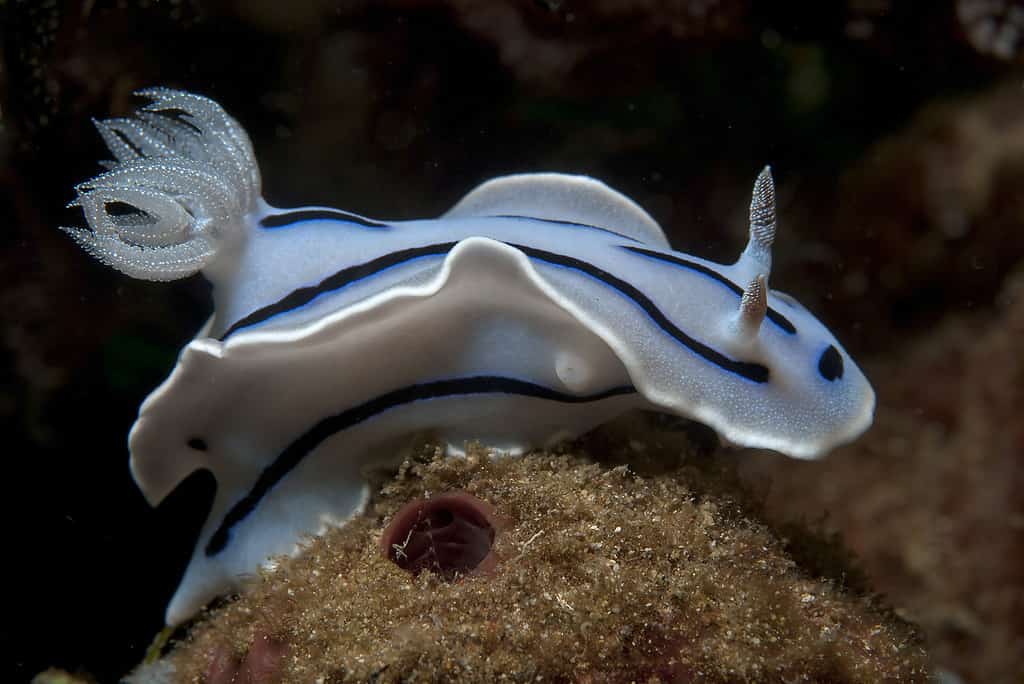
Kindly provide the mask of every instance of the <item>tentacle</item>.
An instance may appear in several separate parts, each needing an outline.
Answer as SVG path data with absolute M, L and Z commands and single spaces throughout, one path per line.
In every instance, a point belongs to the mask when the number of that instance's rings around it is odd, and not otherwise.
M 742 295 L 735 321 L 735 330 L 740 339 L 744 341 L 750 341 L 756 338 L 767 313 L 767 289 L 765 276 L 758 274 L 749 284 Z
M 114 236 L 77 229 L 62 227 L 64 231 L 70 234 L 80 246 L 97 259 L 131 277 L 157 281 L 168 281 L 187 277 L 195 273 L 200 265 L 207 263 L 216 251 L 216 244 L 207 237 L 203 236 L 170 246 L 151 248 L 126 243 Z
M 202 123 L 201 128 L 210 139 L 217 141 L 216 149 L 218 154 L 211 156 L 209 160 L 220 168 L 237 176 L 236 181 L 244 187 L 248 194 L 259 196 L 261 181 L 251 142 L 243 128 L 214 101 L 191 93 L 164 88 L 152 88 L 138 92 L 141 96 L 149 98 L 153 101 L 142 109 L 147 112 L 159 112 L 178 111 L 183 112 L 191 123 Z
M 767 281 L 770 274 L 772 262 L 771 248 L 775 238 L 777 225 L 775 188 L 770 166 L 765 166 L 756 179 L 753 189 L 750 210 L 749 240 L 737 263 L 747 278 L 759 274 L 764 275 Z
M 104 195 L 98 191 L 89 193 L 75 204 L 81 206 L 88 222 L 101 228 L 93 231 L 138 247 L 164 247 L 185 241 L 193 218 L 180 204 L 172 200 L 163 192 L 142 188 L 121 188 L 116 194 Z M 130 211 L 123 213 L 111 213 L 107 205 L 114 203 L 129 207 Z
M 109 149 L 113 154 L 116 160 L 107 167 L 111 168 L 119 162 L 125 162 L 139 158 L 141 154 L 137 147 L 133 146 L 117 128 L 116 124 L 117 120 L 112 119 L 105 121 L 93 119 L 93 124 Z
M 131 276 L 150 280 L 169 280 L 188 276 L 210 265 L 224 249 L 226 243 L 243 239 L 245 215 L 254 209 L 260 194 L 261 179 L 250 141 L 241 126 L 209 98 L 157 87 L 138 93 L 152 100 L 132 117 L 95 121 L 96 127 L 116 161 L 104 163 L 109 170 L 75 187 L 79 196 L 72 205 L 81 206 L 90 230 L 64 228 L 81 246 L 103 262 Z

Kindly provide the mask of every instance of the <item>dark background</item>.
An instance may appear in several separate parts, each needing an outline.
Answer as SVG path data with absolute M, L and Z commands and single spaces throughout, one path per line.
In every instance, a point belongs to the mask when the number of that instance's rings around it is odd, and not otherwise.
M 3 512 L 7 618 L 0 627 L 0 662 L 9 660 L 18 682 L 51 665 L 87 671 L 110 682 L 140 660 L 189 556 L 211 486 L 198 478 L 155 512 L 146 505 L 128 474 L 126 436 L 141 400 L 168 374 L 177 352 L 209 314 L 207 286 L 198 278 L 163 285 L 130 280 L 87 257 L 56 226 L 84 223 L 67 205 L 74 184 L 94 175 L 106 154 L 89 118 L 126 115 L 138 104 L 131 92 L 153 84 L 183 88 L 214 97 L 247 128 L 261 163 L 266 200 L 277 206 L 325 204 L 387 219 L 438 215 L 479 181 L 506 172 L 549 170 L 591 174 L 633 197 L 662 223 L 677 249 L 730 262 L 743 246 L 750 186 L 760 167 L 771 162 L 778 182 L 781 221 L 772 286 L 794 294 L 827 323 L 856 358 L 884 358 L 946 317 L 989 306 L 1008 272 L 1024 255 L 1017 158 L 1022 79 L 1011 3 L 863 1 L 805 2 L 557 0 L 326 2 L 1 2 L 0 123 L 0 420 L 4 427 Z M 963 173 L 980 158 L 1009 171 L 991 172 L 982 200 L 965 195 Z M 951 659 L 946 666 L 998 678 L 1007 672 Z M 986 99 L 987 129 L 960 115 Z

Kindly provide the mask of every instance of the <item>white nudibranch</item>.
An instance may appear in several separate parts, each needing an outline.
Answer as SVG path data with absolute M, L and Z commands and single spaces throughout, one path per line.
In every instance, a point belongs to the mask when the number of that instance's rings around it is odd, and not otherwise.
M 632 200 L 592 178 L 551 173 L 504 176 L 482 183 L 439 219 L 384 221 L 323 207 L 278 210 L 262 201 L 259 173 L 247 134 L 213 101 L 190 93 L 156 88 L 140 93 L 152 101 L 130 118 L 96 123 L 115 159 L 104 173 L 76 188 L 89 229 L 64 229 L 99 260 L 133 277 L 166 281 L 202 271 L 213 283 L 215 314 L 183 351 L 168 379 L 145 401 L 129 438 L 132 476 L 154 506 L 192 472 L 206 468 L 216 477 L 217 491 L 188 568 L 165 614 L 169 625 L 184 622 L 213 597 L 235 588 L 271 556 L 297 552 L 301 541 L 358 514 L 368 498 L 364 470 L 389 466 L 410 440 L 427 432 L 456 452 L 470 439 L 514 453 L 576 435 L 633 408 L 653 409 L 702 421 L 729 442 L 810 459 L 858 436 L 872 421 L 875 395 L 863 374 L 828 330 L 794 300 L 767 287 L 776 225 L 773 181 L 767 167 L 755 182 L 748 244 L 736 264 L 721 265 L 671 250 L 659 225 Z

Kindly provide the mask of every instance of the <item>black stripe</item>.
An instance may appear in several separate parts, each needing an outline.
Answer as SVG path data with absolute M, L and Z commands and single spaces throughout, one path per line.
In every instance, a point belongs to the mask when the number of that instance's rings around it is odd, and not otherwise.
M 523 252 L 529 257 L 582 272 L 617 290 L 640 306 L 664 331 L 699 355 L 722 368 L 754 382 L 763 383 L 769 380 L 769 369 L 761 364 L 733 360 L 688 335 L 679 328 L 645 295 L 632 285 L 608 272 L 580 259 L 512 243 L 504 243 Z M 305 305 L 321 294 L 338 289 L 357 280 L 370 276 L 386 268 L 398 265 L 417 257 L 447 253 L 457 242 L 448 242 L 397 251 L 367 262 L 341 270 L 314 286 L 308 286 L 294 291 L 279 301 L 255 311 L 232 325 L 219 339 L 222 341 L 241 328 L 257 324 L 273 316 Z
M 520 245 L 511 245 L 533 258 L 580 271 L 612 287 L 631 299 L 645 311 L 657 325 L 678 341 L 709 361 L 723 368 L 754 382 L 761 383 L 767 382 L 769 378 L 769 369 L 761 364 L 738 361 L 732 359 L 691 337 L 679 328 L 645 295 L 633 285 L 589 263 L 576 258 Z
M 276 315 L 300 308 L 322 294 L 339 289 L 351 283 L 419 257 L 445 254 L 455 246 L 456 242 L 447 242 L 416 248 L 411 248 L 390 253 L 364 263 L 345 268 L 329 276 L 316 285 L 308 286 L 295 290 L 276 302 L 256 310 L 232 324 L 218 339 L 222 341 L 239 329 L 260 323 Z
M 334 434 L 352 427 L 390 409 L 422 400 L 481 394 L 510 394 L 572 404 L 593 402 L 620 395 L 630 394 L 636 391 L 632 386 L 615 387 L 592 395 L 580 396 L 563 393 L 548 387 L 512 378 L 497 376 L 473 376 L 418 384 L 389 392 L 335 415 L 323 419 L 285 448 L 270 465 L 264 469 L 250 491 L 229 510 L 206 545 L 205 552 L 207 556 L 215 555 L 224 549 L 229 541 L 231 530 L 253 512 L 263 497 L 290 472 L 299 465 L 308 454 Z
M 550 224 L 563 226 L 585 228 L 602 232 L 623 239 L 633 242 L 641 242 L 638 239 L 600 226 L 573 221 L 566 220 L 552 219 L 521 215 L 513 215 L 501 214 L 483 216 L 480 218 L 492 218 L 522 220 L 541 222 Z
M 311 220 L 335 220 L 375 228 L 386 228 L 391 227 L 388 223 L 377 221 L 337 209 L 302 209 L 264 217 L 260 222 L 260 226 L 266 228 L 283 228 L 301 222 Z M 634 242 L 641 242 L 637 238 L 614 231 L 604 227 L 575 221 L 543 218 L 531 216 L 506 214 L 484 215 L 479 218 L 492 218 L 534 221 L 563 226 L 576 227 L 599 231 L 616 237 Z
M 388 224 L 363 217 L 336 209 L 302 209 L 264 217 L 260 222 L 260 226 L 264 228 L 283 228 L 300 222 L 312 220 L 333 220 L 356 224 L 371 228 L 389 228 Z
M 716 271 L 706 266 L 674 255 L 638 247 L 622 245 L 622 249 L 689 269 L 696 271 L 714 279 L 731 290 L 741 298 L 744 292 L 743 288 Z M 786 317 L 774 309 L 768 307 L 767 318 L 786 332 L 790 334 L 796 334 L 796 328 Z

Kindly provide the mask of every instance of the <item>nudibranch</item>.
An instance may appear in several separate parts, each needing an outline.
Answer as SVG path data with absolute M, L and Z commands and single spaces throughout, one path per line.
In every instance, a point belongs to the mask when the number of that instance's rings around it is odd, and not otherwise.
M 150 101 L 131 117 L 96 122 L 114 158 L 97 177 L 76 187 L 88 229 L 64 228 L 94 257 L 132 277 L 168 281 L 200 272 L 213 283 L 214 314 L 182 352 L 168 379 L 145 400 L 129 438 L 131 474 L 150 503 L 156 505 L 193 471 L 207 468 L 217 480 L 216 494 L 187 570 L 165 613 L 168 624 L 179 624 L 276 555 L 296 553 L 302 539 L 353 517 L 367 502 L 366 469 L 390 466 L 413 436 L 431 435 L 457 452 L 469 439 L 512 453 L 575 436 L 630 409 L 646 408 L 692 418 L 711 426 L 728 442 L 810 459 L 862 433 L 872 421 L 875 396 L 866 378 L 828 330 L 794 299 L 768 287 L 776 220 L 773 181 L 767 167 L 755 180 L 748 242 L 737 263 L 721 265 L 671 250 L 661 227 L 637 204 L 593 178 L 553 173 L 510 175 L 484 182 L 438 219 L 384 221 L 326 207 L 275 209 L 262 200 L 260 175 L 248 135 L 219 105 L 205 97 L 164 88 L 139 93 Z

